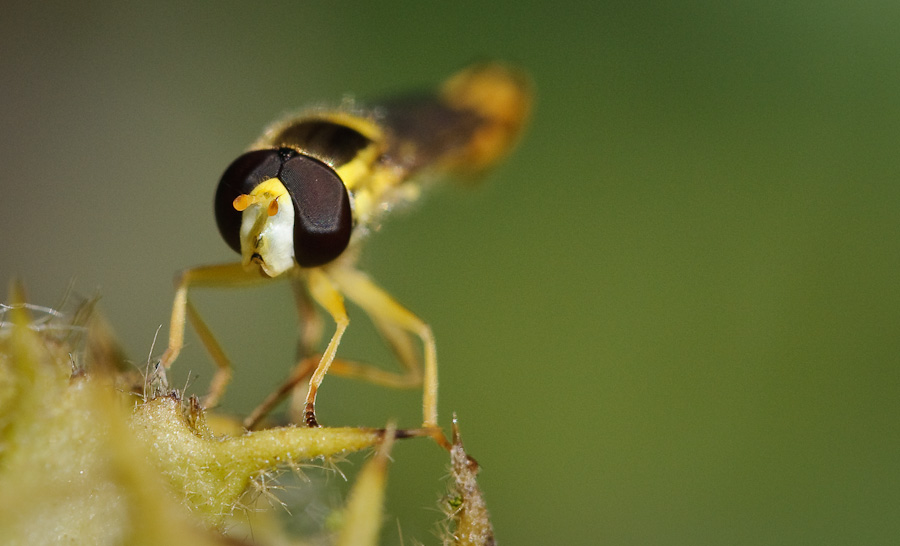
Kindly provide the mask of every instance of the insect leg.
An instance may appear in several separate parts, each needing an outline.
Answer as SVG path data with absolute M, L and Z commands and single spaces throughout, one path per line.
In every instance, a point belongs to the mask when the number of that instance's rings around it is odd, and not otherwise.
M 168 348 L 159 361 L 167 370 L 175 360 L 183 346 L 186 317 L 192 323 L 198 336 L 218 368 L 210 384 L 209 392 L 204 402 L 207 407 L 213 407 L 223 394 L 231 376 L 231 364 L 221 347 L 210 330 L 188 298 L 188 289 L 192 287 L 216 287 L 233 286 L 263 282 L 267 279 L 255 273 L 247 273 L 239 263 L 197 267 L 183 271 L 176 278 L 176 292 L 171 316 Z
M 348 360 L 336 357 L 331 361 L 328 374 L 365 380 L 378 385 L 396 388 L 412 388 L 421 386 L 422 380 L 421 365 L 417 358 L 412 339 L 408 333 L 392 325 L 388 326 L 375 321 L 376 326 L 391 346 L 405 370 L 400 374 L 384 370 L 367 363 Z M 311 356 L 300 359 L 286 380 L 263 401 L 244 421 L 245 428 L 252 431 L 272 409 L 288 395 L 292 394 L 289 412 L 294 422 L 303 422 L 305 409 L 303 393 L 299 392 L 301 384 L 315 369 L 322 356 Z
M 310 427 L 319 427 L 315 414 L 315 401 L 318 388 L 321 384 L 333 360 L 342 336 L 349 322 L 342 295 L 323 271 L 317 268 L 309 271 L 308 278 L 309 288 L 312 298 L 328 312 L 336 323 L 336 329 L 310 379 L 308 393 L 306 398 L 303 422 Z
M 423 397 L 423 428 L 437 428 L 437 389 L 438 383 L 435 341 L 430 326 L 400 304 L 373 282 L 362 272 L 348 268 L 337 268 L 329 274 L 345 295 L 369 314 L 395 347 L 399 348 L 398 355 L 406 367 L 417 366 L 417 360 L 402 356 L 408 351 L 409 341 L 402 341 L 401 331 L 417 335 L 423 342 L 425 358 Z
M 298 392 L 300 384 L 312 374 L 322 356 L 315 356 L 316 348 L 322 334 L 323 325 L 321 317 L 315 308 L 304 278 L 300 276 L 294 276 L 291 283 L 298 315 L 298 337 L 296 355 L 297 362 L 286 380 L 249 414 L 244 420 L 243 425 L 249 430 L 253 430 L 265 416 L 289 394 L 294 392 L 292 400 L 299 400 L 302 394 Z M 298 416 L 302 416 L 303 409 L 292 413 Z
M 422 366 L 413 343 L 413 339 L 409 333 L 393 324 L 389 324 L 376 317 L 371 317 L 381 335 L 387 340 L 392 350 L 404 369 L 402 373 L 387 371 L 367 363 L 340 359 L 334 361 L 330 370 L 332 374 L 364 380 L 378 385 L 395 388 L 414 388 L 422 385 Z
M 298 338 L 296 352 L 296 358 L 298 363 L 315 354 L 323 333 L 323 321 L 311 298 L 305 279 L 301 276 L 297 275 L 291 278 L 291 285 L 298 316 Z
M 264 401 L 257 406 L 243 421 L 243 426 L 248 430 L 256 430 L 261 421 L 287 396 L 291 394 L 291 402 L 290 415 L 294 422 L 303 422 L 305 407 L 295 407 L 300 399 L 305 400 L 300 392 L 301 385 L 315 370 L 321 359 L 321 355 L 314 355 L 299 360 L 286 380 L 276 389 L 269 394 Z M 333 367 L 337 359 L 332 362 Z
M 408 333 L 392 325 L 388 326 L 375 321 L 376 326 L 391 346 L 405 370 L 400 374 L 384 370 L 367 363 L 337 358 L 333 359 L 328 370 L 329 374 L 365 380 L 378 385 L 396 388 L 410 388 L 419 387 L 422 383 L 421 365 L 417 358 L 412 339 Z M 294 421 L 303 422 L 305 407 L 301 405 L 302 395 L 299 391 L 299 384 L 312 373 L 321 357 L 311 356 L 299 361 L 283 384 L 277 389 L 257 408 L 244 421 L 244 426 L 252 430 L 268 412 L 293 390 L 289 412 Z

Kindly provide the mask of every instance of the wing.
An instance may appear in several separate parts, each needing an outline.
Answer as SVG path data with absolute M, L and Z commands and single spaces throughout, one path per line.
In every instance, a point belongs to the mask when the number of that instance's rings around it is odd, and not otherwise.
M 532 97 L 530 80 L 520 71 L 499 63 L 484 63 L 471 66 L 449 78 L 439 89 L 431 93 L 405 96 L 383 101 L 378 109 L 387 138 L 389 160 L 412 175 L 423 169 L 443 170 L 456 174 L 477 174 L 489 168 L 506 154 L 518 139 L 530 112 Z

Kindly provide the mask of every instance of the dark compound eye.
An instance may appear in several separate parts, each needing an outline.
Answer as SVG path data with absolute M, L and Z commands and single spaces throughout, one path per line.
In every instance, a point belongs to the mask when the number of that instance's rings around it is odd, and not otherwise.
M 221 235 L 230 247 L 237 252 L 241 253 L 240 234 L 240 229 L 242 221 L 242 213 L 234 208 L 233 202 L 240 194 L 248 194 L 260 183 L 271 178 L 277 177 L 283 162 L 283 156 L 279 150 L 270 149 L 254 151 L 243 154 L 230 164 L 222 176 L 217 189 L 214 202 L 214 208 L 217 225 Z
M 232 249 L 241 253 L 240 230 L 243 214 L 233 207 L 234 199 L 240 195 L 249 193 L 262 182 L 271 178 L 279 178 L 289 193 L 294 207 L 294 226 L 293 243 L 296 262 L 303 267 L 313 267 L 325 264 L 336 258 L 347 248 L 352 230 L 352 217 L 348 193 L 342 181 L 329 166 L 311 157 L 299 154 L 287 148 L 248 152 L 237 158 L 225 171 L 217 189 L 214 204 L 216 220 L 221 235 Z
M 285 162 L 279 175 L 280 179 L 290 195 L 294 206 L 294 249 L 296 262 L 303 267 L 313 267 L 325 264 L 335 259 L 347 248 L 352 230 L 352 217 L 348 192 L 343 183 L 334 170 L 325 164 L 309 156 L 296 155 Z

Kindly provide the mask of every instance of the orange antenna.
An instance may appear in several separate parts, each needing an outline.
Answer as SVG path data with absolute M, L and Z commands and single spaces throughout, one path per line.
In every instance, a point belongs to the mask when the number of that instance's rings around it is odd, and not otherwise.
M 233 203 L 233 207 L 238 211 L 243 211 L 250 206 L 256 202 L 256 199 L 252 196 L 245 194 L 241 194 L 234 199 Z

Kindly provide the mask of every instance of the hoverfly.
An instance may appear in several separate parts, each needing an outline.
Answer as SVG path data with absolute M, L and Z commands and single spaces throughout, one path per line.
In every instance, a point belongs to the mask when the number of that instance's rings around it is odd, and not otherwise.
M 250 148 L 227 167 L 215 192 L 214 209 L 217 226 L 226 243 L 242 256 L 240 262 L 187 269 L 177 277 L 168 346 L 160 362 L 168 369 L 182 349 L 186 318 L 191 321 L 217 366 L 205 404 L 215 406 L 231 377 L 231 364 L 187 296 L 190 287 L 234 286 L 287 277 L 294 288 L 301 321 L 310 321 L 313 300 L 332 317 L 337 326 L 321 356 L 315 356 L 302 416 L 305 426 L 319 426 L 315 413 L 316 394 L 331 365 L 336 372 L 391 386 L 408 387 L 423 385 L 423 428 L 436 430 L 438 377 L 434 336 L 428 324 L 406 309 L 354 266 L 360 244 L 384 213 L 397 203 L 415 200 L 420 192 L 422 178 L 440 174 L 471 175 L 485 171 L 507 153 L 519 137 L 531 107 L 530 81 L 519 71 L 498 63 L 475 64 L 450 77 L 435 92 L 397 97 L 366 109 L 349 102 L 338 109 L 313 109 L 271 124 Z M 393 349 L 404 370 L 392 373 L 364 364 L 335 359 L 337 348 L 349 322 L 343 299 L 347 298 L 366 312 Z M 424 350 L 424 375 L 414 341 L 418 336 Z M 301 343 L 311 355 L 314 344 L 309 338 Z M 294 376 L 309 375 L 297 371 L 308 358 L 299 361 Z

